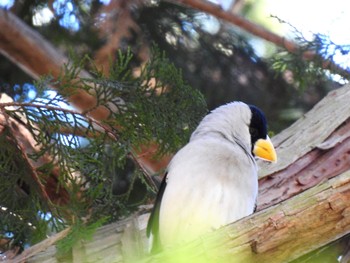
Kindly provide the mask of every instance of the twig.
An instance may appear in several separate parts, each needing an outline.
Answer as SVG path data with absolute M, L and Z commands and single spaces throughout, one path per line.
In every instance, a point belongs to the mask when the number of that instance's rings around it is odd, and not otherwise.
M 87 121 L 95 125 L 104 130 L 109 137 L 115 140 L 117 140 L 117 138 L 110 128 L 98 121 L 97 121 L 93 118 L 87 115 L 85 115 L 75 110 L 67 109 L 55 106 L 48 105 L 42 104 L 30 103 L 26 103 L 10 102 L 8 103 L 0 103 L 0 108 L 11 107 L 25 107 L 44 108 L 53 111 L 59 111 L 67 113 L 74 115 L 78 115 L 82 116 L 87 119 Z
M 67 236 L 71 229 L 70 227 L 69 227 L 64 230 L 50 237 L 35 245 L 34 245 L 27 249 L 18 256 L 16 257 L 12 260 L 7 261 L 7 263 L 21 263 L 26 262 L 27 259 L 32 257 L 42 251 L 44 251 L 52 245 L 56 243 L 60 240 Z
M 108 137 L 114 141 L 118 141 L 118 137 L 112 130 L 108 125 L 105 125 L 86 114 L 83 114 L 75 110 L 67 109 L 55 106 L 47 105 L 44 104 L 28 103 L 8 102 L 6 103 L 0 103 L 0 109 L 4 109 L 6 107 L 25 107 L 44 108 L 48 110 L 55 111 L 60 111 L 74 115 L 79 115 L 84 117 L 89 122 L 95 126 L 94 128 L 98 127 L 98 128 L 102 129 L 106 133 Z M 151 175 L 147 168 L 134 150 L 131 150 L 129 153 L 130 156 L 139 167 L 142 171 L 145 177 L 150 184 L 154 189 L 158 189 L 151 177 Z M 101 130 L 96 129 L 98 130 L 95 131 L 102 134 Z M 92 135 L 87 133 L 88 137 L 92 137 Z M 76 134 L 76 131 L 72 131 L 73 134 Z M 64 131 L 68 131 L 66 128 Z M 87 131 L 88 133 L 88 128 Z

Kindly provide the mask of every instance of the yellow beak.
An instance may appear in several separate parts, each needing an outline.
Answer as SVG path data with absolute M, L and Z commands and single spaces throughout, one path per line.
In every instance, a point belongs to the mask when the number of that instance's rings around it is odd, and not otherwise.
M 275 149 L 268 135 L 266 139 L 260 139 L 257 141 L 256 142 L 253 149 L 253 152 L 255 156 L 262 159 L 266 161 L 272 162 L 276 162 L 277 161 L 277 157 Z

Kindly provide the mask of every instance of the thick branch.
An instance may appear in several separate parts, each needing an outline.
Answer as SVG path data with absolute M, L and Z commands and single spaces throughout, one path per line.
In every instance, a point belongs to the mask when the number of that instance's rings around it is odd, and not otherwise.
M 350 105 L 348 102 L 350 98 L 350 90 L 348 85 L 342 88 L 331 92 L 303 117 L 287 129 L 272 138 L 274 144 L 277 148 L 278 162 L 275 164 L 259 163 L 260 171 L 258 209 L 263 209 L 287 199 L 321 182 L 350 169 L 350 154 L 349 150 L 350 146 Z
M 179 248 L 164 251 L 158 255 L 141 260 L 140 262 L 169 262 L 168 259 L 175 259 L 180 263 L 182 259 L 189 262 L 288 262 L 302 255 L 341 237 L 350 232 L 350 172 L 346 172 L 334 179 L 317 186 L 285 202 L 227 226 L 192 243 Z
M 68 63 L 68 59 L 38 33 L 10 12 L 0 9 L 0 52 L 25 71 L 29 75 L 35 79 L 39 79 L 42 75 L 50 75 L 56 78 L 58 78 L 62 70 L 63 65 Z M 96 105 L 96 98 L 81 90 L 75 90 L 69 99 L 71 103 L 82 111 L 86 111 L 92 108 Z M 98 120 L 107 118 L 110 112 L 104 107 L 99 107 L 90 113 L 90 115 Z M 88 73 L 82 70 L 77 77 L 86 78 L 90 77 Z
M 40 34 L 33 30 L 27 25 L 11 13 L 0 8 L 0 52 L 17 65 L 30 76 L 37 80 L 42 75 L 51 73 L 54 76 L 58 76 L 61 70 L 61 66 L 65 63 L 67 63 L 67 58 L 54 47 L 45 40 L 44 40 Z
M 287 262 L 343 236 L 350 232 L 350 173 L 346 172 L 331 180 L 317 186 L 291 199 L 227 226 L 205 236 L 189 244 L 173 249 L 168 249 L 154 256 L 146 255 L 145 224 L 148 217 L 144 215 L 137 218 L 134 217 L 122 222 L 106 226 L 98 230 L 91 241 L 84 241 L 77 247 L 73 248 L 73 257 L 71 262 L 101 262 L 107 258 L 112 262 L 126 262 L 125 253 L 132 248 L 134 252 L 131 262 L 147 263 L 152 262 L 240 262 Z M 50 249 L 45 252 L 31 257 L 31 262 L 40 262 L 45 259 L 55 257 L 56 249 Z

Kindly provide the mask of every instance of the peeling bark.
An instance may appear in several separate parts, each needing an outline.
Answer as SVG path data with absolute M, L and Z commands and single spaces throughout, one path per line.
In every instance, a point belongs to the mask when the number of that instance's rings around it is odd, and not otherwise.
M 348 103 L 350 96 L 350 91 L 349 87 L 344 87 L 331 92 L 301 119 L 272 139 L 277 149 L 278 161 L 276 164 L 259 163 L 260 172 L 258 210 L 260 210 L 285 200 L 323 181 L 333 177 L 349 169 L 350 165 L 350 104 Z
M 330 180 L 316 186 L 284 202 L 254 214 L 248 217 L 222 228 L 195 241 L 178 248 L 168 249 L 156 255 L 147 256 L 146 248 L 145 229 L 148 215 L 144 215 L 102 227 L 98 230 L 91 241 L 83 241 L 72 250 L 72 259 L 66 262 L 131 262 L 147 263 L 154 262 L 217 262 L 221 263 L 236 262 L 288 262 L 294 259 L 341 237 L 350 232 L 350 172 L 348 171 Z M 27 262 L 45 262 L 57 258 L 55 246 L 44 247 L 45 242 L 37 247 L 43 247 L 41 251 L 29 258 Z M 125 259 L 130 256 L 131 247 L 135 249 L 131 261 Z
M 143 263 L 150 262 L 168 262 L 168 259 L 175 259 L 180 262 L 208 262 L 288 262 L 294 259 L 343 236 L 350 232 L 350 172 L 345 172 L 336 178 L 314 187 L 303 193 L 275 206 L 269 208 L 225 227 L 194 242 L 179 248 L 166 250 L 160 254 L 138 261 Z

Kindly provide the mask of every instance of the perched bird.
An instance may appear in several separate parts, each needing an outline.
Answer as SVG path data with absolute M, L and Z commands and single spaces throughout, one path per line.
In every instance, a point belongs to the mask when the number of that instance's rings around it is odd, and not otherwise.
M 191 136 L 189 143 L 179 150 L 170 162 L 160 187 L 154 207 L 147 226 L 147 235 L 152 237 L 152 251 L 156 251 L 163 247 L 171 246 L 190 241 L 210 231 L 249 215 L 255 211 L 258 189 L 258 179 L 256 157 L 272 162 L 277 160 L 276 152 L 267 134 L 267 126 L 265 117 L 262 111 L 256 107 L 240 102 L 233 102 L 219 107 L 206 116 L 205 116 Z

